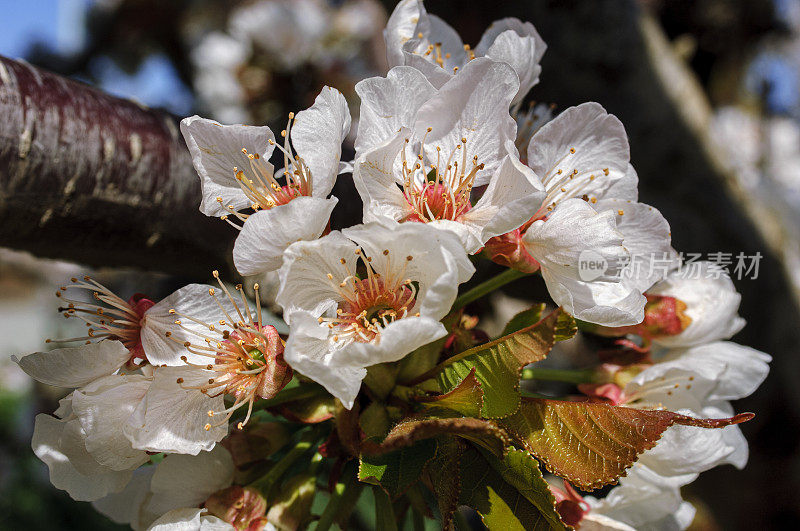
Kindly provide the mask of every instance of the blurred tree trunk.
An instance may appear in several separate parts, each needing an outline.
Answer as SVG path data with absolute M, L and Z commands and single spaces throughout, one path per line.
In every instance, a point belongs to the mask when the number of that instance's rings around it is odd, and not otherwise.
M 91 87 L 0 56 L 0 241 L 0 245 L 31 252 L 37 256 L 64 259 L 92 266 L 128 266 L 179 274 L 188 277 L 206 278 L 212 268 L 227 268 L 227 251 L 235 232 L 223 222 L 205 217 L 198 210 L 200 189 L 191 159 L 172 116 L 105 94 Z

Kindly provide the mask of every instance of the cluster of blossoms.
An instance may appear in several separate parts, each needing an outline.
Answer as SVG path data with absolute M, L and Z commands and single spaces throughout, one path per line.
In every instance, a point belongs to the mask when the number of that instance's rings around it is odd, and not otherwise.
M 223 219 L 238 230 L 232 258 L 240 275 L 276 278 L 276 293 L 264 294 L 257 282 L 251 303 L 240 285 L 229 287 L 214 271 L 215 285 L 191 284 L 156 302 L 139 293 L 125 301 L 87 276 L 58 289 L 65 317 L 85 322 L 86 336 L 65 340 L 81 344 L 23 356 L 17 363 L 42 383 L 71 389 L 53 415 L 37 415 L 32 449 L 49 466 L 52 483 L 78 500 L 92 501 L 101 513 L 137 529 L 295 529 L 308 522 L 321 459 L 331 457 L 330 483 L 337 484 L 347 459 L 360 458 L 359 479 L 377 481 L 391 493 L 387 477 L 363 477 L 373 458 L 450 430 L 460 435 L 455 458 L 508 459 L 522 447 L 565 480 L 544 488 L 554 529 L 683 529 L 693 520 L 693 508 L 681 499 L 679 488 L 722 462 L 744 467 L 748 450 L 729 401 L 750 395 L 767 375 L 769 356 L 726 340 L 743 327 L 733 282 L 707 264 L 688 272 L 671 247 L 669 224 L 654 207 L 637 202 L 637 181 L 623 124 L 594 102 L 570 108 L 553 117 L 549 107 L 520 111 L 522 101 L 538 81 L 546 45 L 531 24 L 508 18 L 493 23 L 474 50 L 418 0 L 402 0 L 384 30 L 390 69 L 386 76 L 365 79 L 355 87 L 362 101 L 353 164 L 341 161 L 342 144 L 352 125 L 347 105 L 339 91 L 324 86 L 311 107 L 291 115 L 278 141 L 270 128 L 222 124 L 195 116 L 180 124 L 202 184 L 201 212 Z M 620 338 L 569 401 L 530 401 L 506 386 L 506 371 L 518 382 L 522 366 L 545 357 L 558 333 L 551 326 L 549 348 L 540 347 L 550 318 L 514 329 L 489 344 L 463 306 L 506 281 L 539 271 L 554 303 L 587 333 Z M 627 445 L 637 449 L 614 476 L 605 469 L 614 458 L 593 445 L 603 469 L 593 481 L 543 450 L 531 424 L 522 432 L 519 419 L 529 408 L 584 407 L 595 403 L 605 415 L 666 413 L 656 437 Z M 330 229 L 330 216 L 338 200 L 330 195 L 338 174 L 351 171 L 363 204 L 363 223 L 340 230 Z M 459 296 L 459 286 L 470 280 L 480 258 L 505 266 L 505 272 Z M 479 430 L 502 435 L 503 451 L 491 458 L 463 445 L 480 438 Z M 672 271 L 630 269 L 632 256 L 674 257 Z M 447 491 L 434 469 L 450 448 L 439 438 L 439 452 L 422 463 L 438 496 Z M 290 332 L 281 336 L 262 306 L 262 295 L 277 302 Z M 585 488 L 615 482 L 628 469 L 606 498 L 583 497 L 570 482 Z M 456 501 L 476 508 L 490 527 L 498 517 L 456 487 Z M 288 474 L 297 458 L 324 439 L 303 474 Z M 475 378 L 476 409 L 452 397 L 467 387 Z M 587 255 L 602 261 L 606 269 L 587 276 L 580 266 Z M 456 365 L 478 359 L 451 384 Z M 437 406 L 452 412 L 423 418 L 423 411 Z M 272 417 L 289 421 L 298 437 Z M 336 513 L 321 515 L 320 528 Z M 649 425 L 634 430 L 649 437 Z

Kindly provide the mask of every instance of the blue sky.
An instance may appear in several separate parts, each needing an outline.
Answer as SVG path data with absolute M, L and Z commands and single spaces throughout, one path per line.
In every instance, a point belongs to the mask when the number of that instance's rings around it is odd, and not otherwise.
M 85 40 L 84 21 L 85 14 L 92 1 L 86 0 L 0 0 L 0 54 L 12 58 L 24 58 L 31 45 L 39 40 L 60 53 L 67 54 L 80 50 Z M 92 74 L 98 78 L 103 89 L 118 96 L 132 98 L 154 107 L 164 107 L 177 114 L 187 114 L 191 111 L 192 95 L 178 79 L 168 60 L 161 56 L 151 56 L 134 75 L 128 75 L 116 67 L 111 60 L 101 57 L 91 65 Z

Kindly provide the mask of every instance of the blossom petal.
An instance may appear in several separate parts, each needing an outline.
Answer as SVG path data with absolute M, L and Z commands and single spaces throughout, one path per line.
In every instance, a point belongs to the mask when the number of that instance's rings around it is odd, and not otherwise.
M 295 370 L 320 384 L 335 397 L 339 399 L 348 410 L 352 407 L 360 389 L 362 380 L 366 375 L 366 368 L 338 363 L 336 345 L 328 339 L 329 331 L 319 325 L 316 314 L 301 310 L 294 310 L 288 318 L 292 323 L 292 332 L 287 341 L 284 353 L 284 359 Z
M 600 198 L 605 197 L 605 190 L 627 174 L 630 154 L 627 136 L 623 125 L 614 115 L 608 114 L 602 106 L 592 102 L 569 108 L 544 126 L 531 138 L 527 153 L 527 163 L 541 179 L 547 190 L 552 193 L 561 188 L 566 188 L 572 197 L 586 196 Z
M 128 524 L 134 529 L 146 528 L 158 515 L 150 515 L 143 511 L 143 506 L 150 495 L 150 482 L 156 468 L 155 466 L 147 466 L 135 470 L 130 481 L 122 491 L 108 495 L 92 502 L 92 506 L 99 512 L 118 524 Z
M 338 173 L 342 142 L 350 130 L 351 118 L 346 100 L 338 90 L 324 86 L 311 107 L 297 113 L 290 134 L 292 144 L 297 154 L 310 169 L 313 183 L 312 191 L 313 197 L 326 198 L 331 191 Z
M 436 93 L 436 90 L 420 71 L 411 67 L 401 66 L 390 69 L 386 77 L 373 77 L 365 79 L 356 84 L 355 89 L 361 100 L 357 137 L 355 143 L 357 158 L 369 150 L 383 144 L 395 136 L 401 127 L 411 127 L 415 116 L 419 108 Z
M 234 470 L 233 460 L 229 452 L 222 445 L 217 445 L 213 450 L 195 455 L 169 455 L 157 466 L 150 485 L 153 496 L 147 507 L 148 511 L 158 514 L 162 514 L 177 508 L 197 506 L 205 501 L 210 495 L 231 485 L 233 480 Z
M 367 152 L 356 161 L 353 177 L 354 183 L 362 201 L 364 211 L 363 216 L 363 222 L 375 221 L 383 218 L 387 218 L 399 221 L 412 212 L 410 206 L 403 193 L 397 185 L 397 179 L 393 170 L 393 166 L 409 132 L 402 127 L 398 133 L 383 144 Z
M 390 68 L 404 64 L 403 47 L 407 41 L 416 37 L 420 30 L 429 31 L 429 25 L 425 8 L 420 0 L 403 0 L 397 4 L 391 15 L 383 32 L 387 53 L 387 60 Z M 425 26 L 417 27 L 421 23 Z
M 712 343 L 674 351 L 662 362 L 654 365 L 654 369 L 660 366 L 680 367 L 691 372 L 700 373 L 705 367 L 714 367 L 716 373 L 708 371 L 708 376 L 714 385 L 711 391 L 702 399 L 711 401 L 740 399 L 752 394 L 766 378 L 769 371 L 768 364 L 772 359 L 769 355 L 749 347 L 726 341 Z
M 485 54 L 486 57 L 509 64 L 516 72 L 520 81 L 520 86 L 517 93 L 512 101 L 512 105 L 521 103 L 532 87 L 538 83 L 540 74 L 542 69 L 539 61 L 541 57 L 539 47 L 545 45 L 534 28 L 533 35 L 521 35 L 512 29 L 499 34 Z M 532 29 L 534 27 L 528 23 Z
M 149 389 L 124 428 L 124 432 L 135 448 L 147 451 L 197 455 L 202 450 L 211 450 L 228 432 L 227 422 L 207 429 L 203 427 L 215 419 L 209 419 L 208 411 L 221 411 L 225 409 L 222 394 L 212 398 L 196 389 L 187 389 L 178 384 L 177 379 L 182 378 L 185 386 L 204 384 L 216 373 L 188 367 L 161 367 L 156 369 L 152 385 Z
M 685 314 L 693 320 L 681 334 L 656 338 L 654 342 L 664 346 L 677 347 L 699 345 L 729 338 L 743 328 L 745 321 L 737 314 L 741 298 L 728 275 L 714 264 L 709 262 L 699 262 L 685 265 L 683 269 L 674 271 L 663 280 L 648 290 L 648 294 L 669 296 L 677 298 L 686 304 Z
M 63 421 L 45 414 L 40 414 L 36 416 L 31 446 L 34 452 L 48 467 L 50 474 L 50 481 L 57 488 L 67 491 L 72 498 L 78 501 L 90 501 L 98 499 L 110 493 L 122 490 L 131 476 L 131 471 L 115 471 L 97 464 L 86 451 L 80 433 L 80 424 L 77 420 Z M 78 471 L 74 465 L 79 459 L 90 466 Z
M 374 342 L 361 342 L 355 341 L 348 344 L 335 354 L 337 362 L 349 365 L 365 367 L 377 364 L 397 361 L 418 348 L 446 336 L 447 332 L 446 328 L 437 320 L 429 318 L 412 316 L 397 320 L 391 323 L 382 330 L 379 340 Z
M 690 426 L 672 426 L 666 430 L 656 446 L 641 455 L 639 461 L 657 474 L 666 477 L 703 472 L 719 465 L 731 462 L 732 455 L 741 460 L 742 451 L 738 446 L 744 440 L 738 437 L 726 435 L 725 430 L 738 431 L 739 426 L 730 426 L 719 429 L 707 429 Z M 719 408 L 704 408 L 699 409 L 678 409 L 679 413 L 709 418 L 718 413 Z
M 59 387 L 76 388 L 87 384 L 98 378 L 114 373 L 130 359 L 130 353 L 120 341 L 104 340 L 99 342 L 73 347 L 58 348 L 48 352 L 38 352 L 26 355 L 21 358 L 12 355 L 12 360 L 19 364 L 20 368 L 33 378 L 42 383 Z
M 447 231 L 440 231 L 421 223 L 398 223 L 387 220 L 380 223 L 369 223 L 344 229 L 342 233 L 357 243 L 367 255 L 374 258 L 372 264 L 378 273 L 387 274 L 384 264 L 390 264 L 405 260 L 405 276 L 418 282 L 417 305 L 413 308 L 425 317 L 431 317 L 437 320 L 445 316 L 449 311 L 457 295 L 458 285 L 469 279 L 475 271 L 473 266 L 456 236 Z M 389 254 L 384 258 L 384 250 L 390 250 Z
M 568 199 L 556 207 L 545 220 L 536 220 L 526 232 L 522 240 L 527 250 L 541 265 L 542 275 L 552 298 L 568 312 L 579 319 L 608 326 L 622 326 L 640 323 L 644 316 L 644 307 L 646 300 L 642 294 L 624 283 L 620 277 L 620 266 L 629 255 L 622 245 L 623 237 L 615 228 L 614 215 L 610 210 L 597 214 L 587 202 L 578 199 Z M 581 271 L 582 267 L 589 262 L 605 265 L 605 270 Z
M 476 56 L 488 55 L 491 48 L 499 36 L 510 30 L 522 37 L 530 37 L 535 43 L 535 52 L 534 59 L 538 64 L 548 47 L 531 22 L 524 22 L 517 18 L 513 17 L 507 17 L 493 22 L 485 31 L 475 50 Z
M 292 244 L 285 252 L 283 265 L 279 271 L 281 286 L 276 297 L 277 303 L 283 307 L 287 323 L 291 325 L 290 316 L 292 308 L 300 308 L 319 314 L 321 306 L 326 306 L 340 297 L 338 284 L 350 275 L 349 271 L 355 271 L 357 257 L 354 253 L 356 245 L 337 231 L 333 231 L 327 235 L 314 241 L 303 241 Z M 327 278 L 328 273 L 333 279 Z
M 232 525 L 214 516 L 207 515 L 203 515 L 204 509 L 187 507 L 175 509 L 168 512 L 156 520 L 148 529 L 148 531 L 233 531 L 236 529 Z
M 594 206 L 597 211 L 611 210 L 615 215 L 617 230 L 623 234 L 623 245 L 630 253 L 630 261 L 621 274 L 633 289 L 643 292 L 667 275 L 669 271 L 680 265 L 680 260 L 671 245 L 671 232 L 669 224 L 658 210 L 646 204 L 616 199 L 604 199 L 597 202 Z
M 208 334 L 210 328 L 190 319 L 181 319 L 181 326 L 176 325 L 175 321 L 182 315 L 191 317 L 209 325 L 215 324 L 221 319 L 226 319 L 226 314 L 236 316 L 235 306 L 223 295 L 217 295 L 217 299 L 224 309 L 224 313 L 208 291 L 216 288 L 203 284 L 190 284 L 176 291 L 150 308 L 146 313 L 140 336 L 145 353 L 152 365 L 186 366 L 181 356 L 186 356 L 188 361 L 200 364 L 207 363 L 208 358 L 189 352 L 183 344 L 187 341 L 196 343 L 201 336 Z M 166 336 L 169 331 L 171 339 Z M 176 313 L 170 313 L 174 309 Z
M 201 187 L 202 195 L 200 211 L 209 216 L 223 216 L 231 213 L 225 206 L 231 205 L 236 211 L 249 206 L 251 202 L 241 189 L 234 173 L 234 167 L 244 170 L 250 167 L 249 159 L 242 151 L 243 147 L 249 154 L 258 154 L 263 161 L 268 161 L 274 148 L 270 141 L 274 141 L 274 135 L 268 126 L 258 127 L 242 125 L 223 125 L 215 121 L 195 116 L 181 120 L 181 131 L 191 154 L 195 168 L 201 179 Z M 216 199 L 222 197 L 222 204 Z
M 85 442 L 86 449 L 98 463 L 114 470 L 131 470 L 148 461 L 149 457 L 145 451 L 133 449 L 130 442 L 123 433 L 122 429 L 150 386 L 149 379 L 141 375 L 112 375 L 101 378 L 74 392 L 72 403 L 74 410 L 86 435 Z
M 586 500 L 593 507 L 586 517 L 602 515 L 631 526 L 636 530 L 677 529 L 673 527 L 659 527 L 660 522 L 679 511 L 683 503 L 678 488 L 660 480 L 658 475 L 637 463 L 628 472 L 627 476 L 620 479 L 620 486 L 613 488 L 605 498 L 597 500 L 587 496 Z M 605 529 L 600 527 L 588 525 L 587 529 Z M 585 528 L 582 520 L 581 529 Z
M 521 163 L 516 155 L 507 155 L 497 169 L 483 195 L 473 208 L 460 217 L 459 222 L 474 226 L 477 230 L 481 247 L 491 238 L 514 230 L 529 220 L 545 199 L 546 194 L 538 178 L 531 170 Z M 468 249 L 468 253 L 475 253 L 478 249 Z
M 268 210 L 263 210 L 251 215 L 245 222 L 234 244 L 233 255 L 234 264 L 241 275 L 254 275 L 279 269 L 282 263 L 284 252 L 289 245 L 299 240 L 310 240 L 318 238 L 327 226 L 332 212 L 338 201 L 334 196 L 327 199 L 320 197 L 298 197 L 284 205 L 280 205 Z
M 426 134 L 425 152 L 429 161 L 436 160 L 438 146 L 445 157 L 455 151 L 462 138 L 466 138 L 466 159 L 470 164 L 477 155 L 477 163 L 485 166 L 477 172 L 475 186 L 486 185 L 504 157 L 508 154 L 507 141 L 514 141 L 516 134 L 516 123 L 508 112 L 509 106 L 519 87 L 517 75 L 509 65 L 486 58 L 477 58 L 467 63 L 462 70 L 442 87 L 437 94 L 420 107 L 413 129 L 415 138 L 421 140 Z M 430 126 L 431 132 L 425 133 Z

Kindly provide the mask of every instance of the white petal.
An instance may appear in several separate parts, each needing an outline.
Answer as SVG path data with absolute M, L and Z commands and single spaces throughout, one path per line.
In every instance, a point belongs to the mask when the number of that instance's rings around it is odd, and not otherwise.
M 290 244 L 302 240 L 312 240 L 318 238 L 326 228 L 332 211 L 339 200 L 334 197 L 327 199 L 319 197 L 298 197 L 284 205 L 280 205 L 268 210 L 263 210 L 251 215 L 245 222 L 235 242 L 233 252 L 234 264 L 241 275 L 253 275 L 279 269 L 282 263 L 283 253 Z
M 419 283 L 417 301 L 413 311 L 418 311 L 423 316 L 439 320 L 448 313 L 457 295 L 458 285 L 471 278 L 474 268 L 457 237 L 448 231 L 441 231 L 422 223 L 407 223 L 399 224 L 388 220 L 381 223 L 371 223 L 354 226 L 343 230 L 343 234 L 357 243 L 367 255 L 374 258 L 372 264 L 378 273 L 385 275 L 389 273 L 387 265 L 393 264 L 392 270 L 406 262 L 404 276 Z M 384 259 L 384 250 L 390 250 L 389 255 Z M 413 257 L 409 262 L 407 256 Z
M 82 473 L 78 471 L 73 464 L 78 459 L 90 464 L 93 460 L 83 445 L 79 432 L 81 426 L 77 420 L 65 422 L 45 414 L 36 415 L 33 437 L 31 444 L 33 451 L 49 468 L 51 483 L 57 488 L 67 491 L 72 498 L 78 501 L 90 501 L 98 499 L 112 492 L 123 490 L 131 475 L 131 471 L 114 471 L 96 464 L 88 470 L 85 466 Z M 69 424 L 71 433 L 66 431 Z
M 680 365 L 691 371 L 715 363 L 719 368 L 719 372 L 714 380 L 715 385 L 713 389 L 705 399 L 712 401 L 721 400 L 734 400 L 746 397 L 753 393 L 766 378 L 769 371 L 768 364 L 772 359 L 769 355 L 749 347 L 726 341 L 721 341 L 689 348 L 671 354 L 667 363 L 674 365 Z
M 377 342 L 351 342 L 331 356 L 331 364 L 341 363 L 347 366 L 356 366 L 367 367 L 376 364 L 397 361 L 409 353 L 422 346 L 437 340 L 447 335 L 447 330 L 438 320 L 422 317 L 407 317 L 391 323 L 383 329 Z
M 537 57 L 537 40 L 531 36 L 522 36 L 512 30 L 507 30 L 498 36 L 485 55 L 489 58 L 509 64 L 516 72 L 520 81 L 519 89 L 511 104 L 521 103 L 532 87 L 538 83 L 541 70 L 541 66 Z
M 579 319 L 608 326 L 621 326 L 639 323 L 643 320 L 645 299 L 640 293 L 625 284 L 620 277 L 620 266 L 629 255 L 622 245 L 623 236 L 616 230 L 612 211 L 597 213 L 585 201 L 578 199 L 568 199 L 557 206 L 546 219 L 534 222 L 522 238 L 527 250 L 541 265 L 542 275 L 552 298 L 568 312 Z M 607 265 L 607 269 L 581 270 L 588 262 Z
M 75 388 L 83 386 L 96 379 L 113 373 L 126 363 L 130 357 L 130 352 L 118 341 L 105 340 L 80 346 L 55 349 L 48 352 L 38 352 L 26 355 L 19 359 L 12 355 L 12 360 L 18 363 L 21 369 L 38 381 L 46 384 L 60 387 Z
M 665 431 L 657 445 L 640 456 L 639 462 L 657 474 L 666 477 L 700 473 L 722 464 L 734 462 L 741 464 L 742 455 L 746 463 L 746 441 L 738 434 L 739 426 L 733 426 L 717 429 L 711 429 L 689 426 L 672 426 Z M 714 405 L 692 410 L 681 409 L 676 412 L 702 418 L 726 417 L 731 415 Z M 742 447 L 744 443 L 744 454 Z
M 155 466 L 147 466 L 135 470 L 129 483 L 122 491 L 110 494 L 102 498 L 92 502 L 92 506 L 99 512 L 119 524 L 128 524 L 134 529 L 140 529 L 146 527 L 150 522 L 148 516 L 143 513 L 143 505 L 150 494 L 150 482 L 156 468 Z
M 636 202 L 638 199 L 638 176 L 633 166 L 629 162 L 625 175 L 621 178 L 611 183 L 605 190 L 603 194 L 604 198 L 608 199 L 612 198 Z
M 629 162 L 629 146 L 623 124 L 614 116 L 607 113 L 603 107 L 596 103 L 592 102 L 569 108 L 544 126 L 533 136 L 528 147 L 527 163 L 542 180 L 549 193 L 562 187 L 570 189 L 571 197 L 585 196 L 603 198 L 607 189 L 616 181 L 625 177 Z M 575 176 L 565 185 L 565 178 L 571 175 Z
M 170 511 L 155 521 L 148 529 L 148 531 L 234 531 L 235 529 L 232 525 L 216 517 L 207 515 L 201 515 L 205 509 L 197 508 L 179 508 Z
M 460 217 L 458 221 L 475 227 L 481 247 L 491 238 L 514 230 L 530 219 L 544 200 L 546 195 L 538 178 L 531 170 L 521 163 L 516 155 L 507 155 L 498 168 L 484 194 L 474 207 Z M 467 249 L 471 254 L 478 249 Z
M 242 125 L 222 125 L 217 122 L 197 116 L 182 119 L 181 130 L 191 154 L 195 168 L 200 176 L 202 196 L 200 211 L 209 216 L 221 216 L 231 214 L 225 206 L 230 205 L 236 210 L 249 206 L 251 202 L 242 191 L 234 173 L 234 166 L 247 173 L 251 163 L 242 151 L 243 147 L 249 154 L 258 154 L 263 161 L 268 161 L 275 147 L 269 143 L 275 139 L 269 127 L 257 127 Z M 216 198 L 222 197 L 222 205 Z
M 296 242 L 286 250 L 283 264 L 279 271 L 281 286 L 276 297 L 277 303 L 282 306 L 287 317 L 293 308 L 300 308 L 320 314 L 320 307 L 330 305 L 331 301 L 341 299 L 338 284 L 349 275 L 348 271 L 355 271 L 356 259 L 355 251 L 356 245 L 336 230 L 317 240 Z M 291 325 L 290 316 L 285 319 Z M 332 279 L 328 279 L 327 274 L 331 274 Z M 340 260 L 346 260 L 344 265 Z
M 133 449 L 130 442 L 124 435 L 122 429 L 150 386 L 150 382 L 146 377 L 139 375 L 111 375 L 97 380 L 82 388 L 75 391 L 72 402 L 74 410 L 86 435 L 85 444 L 87 450 L 97 462 L 114 470 L 131 470 L 148 461 L 149 457 L 144 451 Z
M 404 64 L 403 54 L 402 50 L 405 43 L 412 38 L 416 38 L 421 18 L 424 22 L 424 30 L 428 30 L 427 14 L 421 0 L 403 0 L 397 4 L 391 15 L 383 32 L 386 45 L 388 63 L 390 68 Z
M 363 222 L 375 221 L 382 218 L 387 218 L 399 221 L 410 214 L 412 210 L 403 193 L 397 185 L 397 178 L 392 168 L 404 143 L 404 139 L 410 132 L 402 127 L 396 135 L 374 149 L 367 152 L 356 161 L 353 177 L 354 183 L 362 201 L 364 211 L 363 216 Z
M 145 314 L 145 318 L 140 337 L 147 359 L 154 365 L 185 366 L 185 362 L 180 359 L 185 355 L 190 362 L 201 364 L 207 363 L 208 358 L 191 353 L 182 344 L 187 341 L 194 343 L 202 340 L 200 336 L 209 334 L 209 328 L 190 319 L 181 318 L 181 315 L 189 316 L 210 325 L 217 323 L 221 319 L 228 319 L 209 293 L 209 289 L 216 289 L 217 298 L 229 315 L 236 315 L 236 311 L 229 299 L 216 288 L 203 284 L 190 284 L 176 291 L 149 309 Z M 175 324 L 177 319 L 181 319 L 182 327 Z M 167 331 L 171 333 L 172 340 L 166 336 Z M 177 313 L 169 313 L 173 308 Z
M 624 523 L 604 515 L 594 512 L 590 512 L 585 514 L 580 523 L 580 527 L 581 531 L 636 531 L 636 529 Z
M 518 35 L 522 37 L 531 37 L 535 42 L 535 54 L 534 58 L 537 63 L 541 60 L 547 48 L 544 41 L 530 22 L 525 22 L 513 17 L 495 20 L 485 31 L 475 50 L 476 55 L 486 55 L 491 47 L 498 37 L 509 30 L 513 31 Z
M 651 524 L 660 520 L 672 514 L 680 508 L 682 501 L 679 490 L 675 487 L 665 485 L 652 481 L 656 476 L 643 467 L 637 464 L 628 471 L 627 476 L 620 480 L 621 485 L 612 489 L 604 499 L 597 501 L 591 500 L 592 509 L 589 515 L 604 515 L 617 521 L 625 523 L 638 530 L 647 528 Z
M 291 142 L 297 154 L 310 169 L 313 183 L 312 191 L 313 197 L 326 198 L 332 189 L 339 169 L 342 141 L 350 130 L 351 118 L 346 100 L 338 90 L 324 86 L 311 107 L 297 113 L 290 134 Z
M 217 445 L 211 452 L 202 452 L 195 456 L 181 455 L 169 455 L 157 466 L 151 482 L 152 499 L 148 503 L 147 509 L 158 514 L 163 514 L 173 509 L 196 506 L 204 502 L 210 495 L 231 485 L 233 480 L 234 468 L 232 457 L 224 447 Z
M 657 209 L 645 204 L 616 199 L 602 199 L 593 206 L 598 211 L 611 210 L 615 214 L 617 230 L 623 234 L 623 245 L 630 253 L 630 261 L 621 274 L 633 289 L 643 292 L 667 275 L 670 271 L 681 264 L 677 254 L 671 247 L 671 233 L 669 224 Z
M 741 329 L 745 323 L 737 314 L 741 297 L 728 276 L 708 261 L 685 265 L 683 269 L 672 272 L 668 277 L 648 290 L 648 294 L 672 296 L 682 301 L 688 306 L 684 313 L 691 318 L 692 322 L 683 332 L 677 335 L 658 338 L 654 341 L 660 345 L 674 347 L 698 345 L 729 338 Z
M 475 186 L 486 185 L 508 151 L 506 143 L 516 138 L 516 123 L 509 113 L 508 108 L 519 87 L 517 75 L 509 65 L 484 58 L 478 58 L 471 61 L 440 89 L 438 93 L 419 108 L 413 130 L 415 138 L 421 141 L 429 127 L 433 130 L 427 134 L 425 149 L 428 161 L 436 160 L 437 146 L 441 148 L 442 156 L 449 156 L 464 137 L 467 141 L 466 150 L 466 159 L 471 165 L 473 157 L 477 156 L 477 163 L 485 165 L 483 169 L 478 171 Z M 460 152 L 453 159 L 460 160 L 462 156 Z
M 187 367 L 159 367 L 155 372 L 153 383 L 124 428 L 124 432 L 135 448 L 148 451 L 197 455 L 202 450 L 211 450 L 228 432 L 227 422 L 205 431 L 204 426 L 208 423 L 213 424 L 217 419 L 209 418 L 208 411 L 220 411 L 224 409 L 223 397 L 219 395 L 212 398 L 195 389 L 185 389 L 176 382 L 178 378 L 184 378 L 184 385 L 195 385 L 204 383 L 217 373 Z
M 348 409 L 352 408 L 355 399 L 360 389 L 362 380 L 366 375 L 366 368 L 351 366 L 336 362 L 336 344 L 328 339 L 329 331 L 319 325 L 316 315 L 300 310 L 294 310 L 289 317 L 292 323 L 292 331 L 287 341 L 283 357 L 293 369 L 322 385 Z M 343 347 L 345 342 L 340 342 Z
M 436 90 L 420 71 L 414 68 L 402 66 L 391 69 L 385 77 L 374 77 L 363 80 L 356 84 L 355 89 L 361 100 L 357 137 L 355 143 L 357 157 L 395 137 L 401 127 L 411 127 L 415 116 L 419 108 L 436 93 Z

